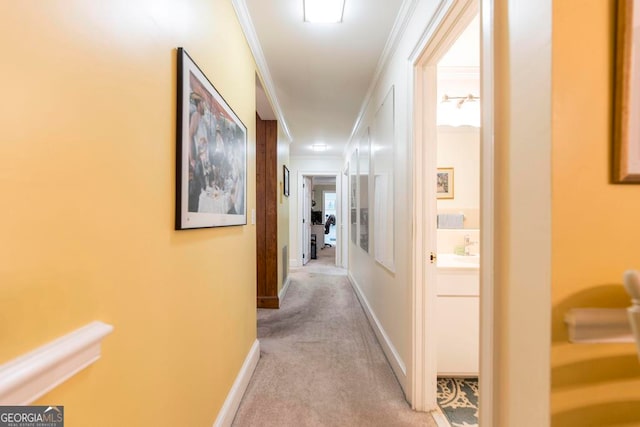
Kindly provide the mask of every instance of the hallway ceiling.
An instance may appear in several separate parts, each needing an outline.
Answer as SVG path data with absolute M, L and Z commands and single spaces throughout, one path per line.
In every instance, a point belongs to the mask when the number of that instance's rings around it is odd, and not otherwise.
M 270 93 L 276 111 L 281 110 L 281 117 L 292 138 L 290 155 L 341 156 L 351 134 L 374 76 L 378 63 L 403 1 L 399 0 L 346 0 L 343 21 L 339 24 L 312 24 L 303 22 L 303 0 L 234 0 L 235 4 L 245 5 L 264 57 L 275 93 Z M 327 150 L 323 152 L 313 152 L 311 144 L 327 144 Z M 265 89 L 269 89 L 269 82 L 265 82 Z

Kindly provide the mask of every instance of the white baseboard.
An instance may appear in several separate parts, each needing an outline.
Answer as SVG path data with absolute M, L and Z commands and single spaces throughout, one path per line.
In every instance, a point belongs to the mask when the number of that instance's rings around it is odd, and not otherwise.
M 451 425 L 446 417 L 440 408 L 441 407 L 437 407 L 436 409 L 430 412 L 431 415 L 435 422 L 438 427 L 451 427 Z
M 248 353 L 232 387 L 213 425 L 215 427 L 227 427 L 231 425 L 238 409 L 243 396 L 248 386 L 250 380 L 256 367 L 260 357 L 260 348 L 259 341 L 256 339 Z
M 96 321 L 0 366 L 0 405 L 27 405 L 33 402 L 100 358 L 102 339 L 113 331 L 113 326 Z
M 350 272 L 349 271 L 348 278 L 361 304 L 381 346 L 403 390 L 406 390 L 407 378 L 406 371 L 406 367 L 399 354 L 369 304 L 368 301 Z
M 290 286 L 291 280 L 290 275 L 289 275 L 286 280 L 284 285 L 280 291 L 279 294 L 279 303 L 281 304 L 282 302 L 284 297 L 285 297 L 288 290 L 289 284 Z

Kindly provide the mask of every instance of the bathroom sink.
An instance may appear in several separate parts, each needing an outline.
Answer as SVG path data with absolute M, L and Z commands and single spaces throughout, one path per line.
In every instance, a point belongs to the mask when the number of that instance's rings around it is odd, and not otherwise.
M 466 263 L 475 264 L 479 264 L 479 254 L 471 255 L 454 255 L 456 254 L 452 255 L 452 260 L 459 262 Z
M 447 253 L 439 253 L 437 257 L 437 263 L 438 267 L 453 268 L 457 267 L 460 268 L 478 268 L 480 258 L 479 254 L 471 255 L 459 255 Z

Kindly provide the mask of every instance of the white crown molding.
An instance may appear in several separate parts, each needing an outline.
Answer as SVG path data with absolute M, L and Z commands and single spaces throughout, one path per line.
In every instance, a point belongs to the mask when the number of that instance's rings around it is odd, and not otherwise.
M 113 326 L 96 321 L 0 366 L 0 405 L 28 405 L 100 358 L 101 354 L 101 340 L 113 331 Z
M 293 140 L 276 95 L 276 90 L 262 49 L 245 0 L 232 0 L 232 4 L 248 44 L 251 50 L 263 83 L 263 88 L 271 101 L 274 112 L 278 120 L 279 124 L 284 131 L 291 144 Z
M 250 380 L 254 372 L 260 357 L 260 348 L 259 341 L 256 339 L 248 353 L 242 366 L 213 425 L 215 427 L 226 427 L 231 426 L 241 402 Z
M 393 26 L 377 64 L 374 74 L 352 130 L 349 140 L 343 151 L 343 156 L 347 156 L 349 152 L 351 144 L 360 126 L 382 73 L 396 49 L 402 36 L 403 36 L 419 0 L 404 0 L 401 6 Z
M 420 57 L 423 53 L 427 45 L 431 40 L 434 34 L 442 23 L 445 18 L 451 11 L 455 3 L 455 0 L 440 0 L 440 1 L 434 12 L 430 21 L 422 33 L 409 56 L 409 60 L 412 64 L 416 64 Z M 460 19 L 457 17 L 456 21 Z

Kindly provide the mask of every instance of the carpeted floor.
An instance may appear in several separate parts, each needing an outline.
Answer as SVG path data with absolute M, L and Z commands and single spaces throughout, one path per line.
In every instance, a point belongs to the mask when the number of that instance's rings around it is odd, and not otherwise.
M 335 247 L 318 250 L 318 260 L 311 260 L 305 267 L 291 270 L 291 284 L 279 310 L 258 310 L 258 336 L 261 347 L 261 357 L 233 423 L 237 427 L 254 426 L 295 427 L 314 426 L 436 426 L 430 414 L 413 412 L 406 402 L 400 387 L 381 349 L 343 270 L 334 267 Z

